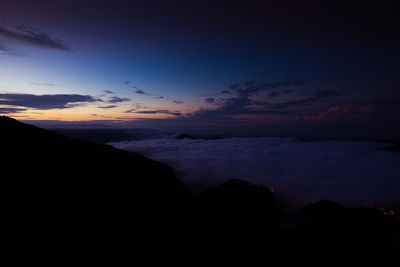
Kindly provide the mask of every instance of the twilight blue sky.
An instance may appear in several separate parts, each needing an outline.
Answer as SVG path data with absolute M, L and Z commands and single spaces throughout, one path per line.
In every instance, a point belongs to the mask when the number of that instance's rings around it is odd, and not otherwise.
M 400 117 L 399 66 L 399 25 L 395 1 L 258 1 L 254 0 L 242 1 L 51 1 L 3 0 L 0 5 L 0 113 L 36 124 L 49 126 L 86 124 L 90 126 L 145 127 L 169 130 L 240 135 L 325 136 L 359 138 L 397 138 L 400 132 L 396 123 Z

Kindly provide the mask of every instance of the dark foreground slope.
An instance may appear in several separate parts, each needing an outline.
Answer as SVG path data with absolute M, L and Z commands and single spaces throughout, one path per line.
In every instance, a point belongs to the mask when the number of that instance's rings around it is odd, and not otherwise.
M 189 196 L 168 166 L 148 159 L 137 154 L 115 149 L 109 146 L 74 140 L 55 133 L 20 123 L 5 117 L 0 117 L 1 176 L 3 241 L 15 265 L 42 265 L 61 266 L 65 265 L 114 266 L 135 266 L 144 261 L 146 266 L 159 261 L 164 265 L 172 264 L 185 266 L 241 263 L 246 266 L 396 266 L 400 252 L 400 230 L 398 217 L 370 208 L 349 209 L 331 201 L 322 201 L 309 205 L 297 214 L 287 214 L 270 189 L 235 179 L 194 196 Z
M 144 257 L 156 251 L 166 253 L 171 239 L 168 235 L 173 233 L 172 227 L 182 201 L 183 187 L 169 166 L 151 160 L 137 154 L 116 149 L 109 146 L 71 139 L 56 133 L 21 123 L 6 117 L 0 117 L 1 181 L 1 188 L 5 203 L 3 214 L 7 226 L 3 228 L 10 234 L 9 247 L 24 255 L 14 258 L 19 260 L 35 257 L 48 260 L 52 257 L 56 257 L 55 265 L 68 261 L 76 261 L 78 257 L 94 262 L 110 262 L 124 261 L 128 256 L 133 262 L 140 256 Z
M 296 214 L 285 214 L 284 210 L 267 186 L 253 185 L 240 180 L 230 180 L 228 182 L 202 193 L 194 199 L 189 209 L 185 226 L 182 251 L 187 263 L 195 260 L 205 265 L 216 260 L 223 264 L 230 263 L 240 263 L 245 266 L 396 266 L 400 252 L 400 226 L 398 217 L 386 214 L 376 209 L 370 208 L 346 208 L 337 203 L 325 200 L 307 206 Z

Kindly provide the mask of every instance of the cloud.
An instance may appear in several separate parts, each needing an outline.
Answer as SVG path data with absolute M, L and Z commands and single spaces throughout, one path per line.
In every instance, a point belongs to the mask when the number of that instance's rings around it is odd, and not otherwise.
M 24 57 L 25 55 L 24 53 L 18 50 L 10 48 L 0 44 L 0 52 L 2 52 L 2 54 L 10 56 L 20 57 Z
M 113 103 L 117 103 L 130 101 L 130 99 L 128 98 L 122 98 L 115 96 L 116 97 L 112 97 L 108 102 Z
M 124 113 L 134 113 L 139 110 L 142 109 L 146 109 L 149 107 L 142 105 L 144 104 L 138 103 L 134 105 L 134 108 L 124 111 Z
M 58 86 L 58 85 L 51 83 L 44 83 L 30 82 L 30 84 L 40 86 L 56 87 Z
M 151 96 L 156 99 L 164 99 L 169 100 L 176 104 L 180 104 L 184 103 L 184 101 L 177 99 L 175 99 L 163 96 L 163 95 L 149 93 L 135 86 L 131 88 L 137 88 L 135 92 L 137 94 Z
M 193 116 L 201 116 L 204 120 L 208 114 L 214 118 L 217 116 L 224 117 L 231 115 L 244 114 L 265 114 L 288 115 L 289 111 L 283 110 L 283 107 L 288 107 L 292 105 L 298 105 L 308 103 L 328 96 L 327 94 L 323 95 L 319 92 L 316 93 L 317 95 L 308 98 L 274 104 L 269 102 L 265 97 L 265 93 L 268 92 L 266 96 L 270 98 L 274 98 L 283 94 L 287 94 L 295 92 L 291 89 L 284 89 L 303 86 L 306 84 L 306 80 L 298 80 L 288 79 L 290 80 L 266 81 L 261 81 L 251 80 L 239 83 L 236 83 L 229 85 L 227 90 L 221 91 L 221 94 L 227 95 L 228 98 L 221 98 L 216 101 L 215 98 L 209 98 L 205 99 L 206 103 L 214 103 L 220 106 L 216 109 L 210 110 L 200 110 L 193 113 Z
M 15 106 L 30 108 L 46 110 L 51 109 L 60 109 L 71 108 L 76 107 L 77 103 L 84 103 L 102 101 L 99 99 L 97 99 L 89 95 L 67 94 L 45 95 L 21 94 L 14 94 L 6 93 L 4 94 L 0 94 L 0 105 Z
M 72 51 L 63 40 L 51 38 L 48 34 L 41 32 L 34 28 L 22 25 L 16 26 L 13 28 L 7 28 L 1 25 L 0 26 L 0 34 L 17 42 L 33 46 L 45 48 L 54 49 L 65 51 Z
M 167 118 L 161 119 L 149 118 L 143 119 L 139 122 L 135 121 L 135 125 L 139 124 L 143 127 L 152 127 L 169 131 L 179 129 L 183 131 L 195 131 L 199 133 L 211 132 L 216 134 L 220 133 L 227 134 L 242 134 L 254 136 L 270 135 L 275 136 L 301 136 L 317 138 L 347 137 L 352 138 L 367 138 L 377 135 L 378 131 L 365 131 L 366 122 L 357 124 L 340 121 L 336 121 L 329 126 L 337 125 L 338 130 L 333 131 L 328 128 L 323 121 L 316 123 L 312 120 L 306 118 L 324 111 L 329 107 L 345 100 L 349 101 L 348 97 L 344 99 L 342 91 L 330 90 L 312 90 L 308 88 L 298 87 L 307 84 L 304 80 L 291 80 L 272 82 L 265 82 L 249 81 L 230 85 L 229 94 L 216 97 L 209 97 L 208 103 L 214 102 L 212 108 L 202 108 L 177 118 Z M 392 132 L 391 136 L 400 131 L 389 131 L 387 125 L 381 125 L 380 130 L 386 137 L 389 132 Z M 125 113 L 136 113 L 139 109 L 130 109 Z M 272 91 L 278 93 L 271 95 Z
M 282 109 L 290 107 L 299 105 L 308 104 L 327 98 L 339 96 L 340 92 L 339 91 L 331 90 L 316 90 L 313 95 L 309 97 L 296 100 L 292 101 L 274 104 L 273 103 L 272 107 L 278 109 Z
M 109 90 L 105 90 L 102 92 L 109 94 L 113 94 L 114 92 Z
M 290 94 L 294 92 L 294 90 L 291 90 L 287 89 L 289 90 L 284 90 L 277 92 L 279 91 L 272 91 L 266 95 L 271 98 L 272 98 L 285 94 Z
M 205 101 L 207 103 L 215 103 L 215 99 L 213 98 L 206 98 Z
M 262 81 L 250 80 L 245 82 L 232 84 L 227 88 L 230 90 L 237 93 L 241 96 L 249 96 L 259 92 L 266 91 L 279 88 L 292 86 L 293 87 L 299 86 L 303 86 L 307 83 L 306 82 L 305 80 L 289 80 L 269 81 Z
M 124 81 L 121 83 L 126 85 L 131 83 L 131 81 L 125 80 L 127 81 Z
M 135 93 L 137 94 L 148 95 L 152 95 L 148 93 L 147 93 L 143 90 L 141 89 L 137 89 Z
M 98 106 L 98 108 L 107 109 L 114 108 L 118 106 L 116 105 L 110 105 L 108 106 Z
M 284 94 L 292 94 L 295 92 L 292 88 L 302 87 L 306 84 L 306 80 L 298 80 L 288 79 L 290 80 L 268 81 L 261 81 L 251 80 L 240 83 L 235 83 L 228 86 L 228 90 L 221 91 L 222 94 L 230 94 L 224 98 L 219 98 L 217 102 L 216 98 L 210 97 L 205 99 L 205 103 L 214 103 L 219 107 L 211 110 L 198 110 L 192 114 L 191 119 L 196 120 L 196 119 L 205 120 L 209 118 L 214 120 L 218 118 L 223 119 L 227 119 L 235 115 L 293 115 L 294 111 L 288 109 L 291 107 L 313 103 L 323 99 L 339 95 L 339 92 L 332 90 L 319 90 L 308 93 L 311 96 L 305 97 L 301 95 L 294 97 L 294 100 L 288 101 L 271 103 L 267 98 L 276 98 Z
M 147 111 L 142 111 L 128 112 L 130 113 L 147 114 L 168 114 L 176 116 L 180 116 L 183 114 L 179 112 L 173 112 L 166 110 L 145 110 Z M 126 113 L 128 113 L 127 111 Z
M 21 112 L 26 110 L 27 109 L 17 108 L 4 108 L 0 107 L 0 114 L 9 114 Z
M 371 103 L 355 103 L 351 104 L 338 105 L 330 106 L 327 110 L 313 114 L 306 115 L 300 116 L 302 115 L 296 117 L 297 120 L 312 121 L 316 122 L 323 121 L 332 121 L 343 120 L 341 121 L 350 120 L 363 120 L 368 119 L 369 116 L 373 115 L 377 110 L 377 106 Z
M 228 138 L 219 140 L 161 139 L 129 142 L 111 143 L 115 147 L 140 153 L 152 159 L 170 164 L 180 175 L 183 182 L 195 189 L 201 189 L 219 184 L 233 178 L 244 179 L 252 183 L 263 184 L 273 188 L 281 200 L 289 202 L 293 206 L 300 207 L 308 203 L 324 199 L 330 199 L 350 206 L 371 205 L 391 207 L 395 205 L 400 208 L 400 202 L 398 178 L 400 174 L 400 157 L 393 157 L 392 153 L 380 149 L 387 144 L 368 142 L 334 141 L 308 142 L 301 142 L 291 138 Z

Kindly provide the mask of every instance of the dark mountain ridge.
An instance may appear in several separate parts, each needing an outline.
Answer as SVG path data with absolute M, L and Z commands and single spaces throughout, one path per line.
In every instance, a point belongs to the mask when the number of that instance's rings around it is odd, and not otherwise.
M 40 240 L 55 244 L 50 250 L 59 247 L 59 251 L 51 251 L 53 255 L 69 253 L 75 257 L 81 253 L 86 253 L 85 257 L 95 259 L 101 262 L 115 261 L 114 257 L 128 250 L 137 251 L 143 256 L 168 239 L 165 235 L 166 229 L 173 224 L 184 194 L 184 188 L 169 166 L 146 158 L 138 154 L 116 149 L 110 146 L 72 139 L 51 131 L 45 130 L 5 117 L 0 117 L 0 133 L 2 188 L 7 200 L 7 222 L 15 231 L 14 241 L 22 238 L 36 242 Z M 69 251 L 70 248 L 76 252 Z

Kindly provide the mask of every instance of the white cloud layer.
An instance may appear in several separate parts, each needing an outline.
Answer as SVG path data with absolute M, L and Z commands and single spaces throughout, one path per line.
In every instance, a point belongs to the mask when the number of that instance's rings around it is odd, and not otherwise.
M 400 209 L 400 153 L 380 150 L 388 144 L 369 142 L 335 141 L 313 142 L 300 142 L 294 139 L 272 138 L 232 138 L 217 140 L 190 140 L 160 139 L 113 143 L 115 147 L 140 153 L 155 160 L 168 163 L 180 174 L 183 181 L 193 188 L 200 189 L 222 183 L 232 178 L 239 178 L 253 183 L 264 184 L 274 189 L 279 199 L 293 208 L 297 209 L 309 203 L 324 199 L 334 200 L 348 206 L 370 205 Z

